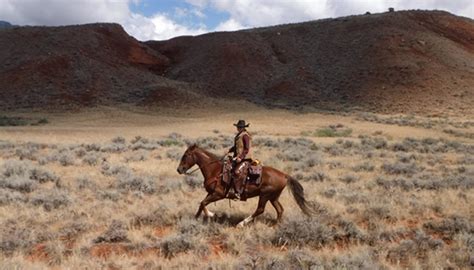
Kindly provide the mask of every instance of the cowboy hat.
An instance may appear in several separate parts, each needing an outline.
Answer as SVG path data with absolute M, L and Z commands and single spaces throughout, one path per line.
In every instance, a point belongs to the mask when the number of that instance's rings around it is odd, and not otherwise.
M 237 120 L 239 121 L 235 124 L 232 124 L 235 126 L 239 128 L 244 128 L 249 126 L 249 123 L 247 124 L 246 125 L 245 120 Z

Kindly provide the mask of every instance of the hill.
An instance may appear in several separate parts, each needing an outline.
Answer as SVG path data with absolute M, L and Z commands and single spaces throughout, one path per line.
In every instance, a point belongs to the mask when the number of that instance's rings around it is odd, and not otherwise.
M 6 21 L 1 21 L 0 19 L 0 29 L 5 28 L 9 28 L 13 26 L 8 22 Z
M 230 32 L 212 33 L 194 37 L 180 37 L 165 41 L 150 41 L 141 43 L 127 35 L 120 26 L 112 24 L 99 24 L 59 27 L 24 27 L 5 30 L 0 33 L 0 60 L 3 64 L 0 68 L 0 106 L 4 108 L 59 107 L 126 104 L 157 106 L 185 105 L 200 98 L 210 97 L 229 100 L 246 100 L 260 105 L 293 109 L 314 108 L 354 108 L 389 113 L 411 113 L 432 114 L 447 113 L 473 115 L 474 93 L 474 21 L 439 11 L 402 11 L 378 14 L 354 16 Z
M 154 95 L 155 89 L 167 90 L 177 86 L 181 89 L 187 89 L 186 83 L 173 82 L 155 74 L 160 74 L 168 65 L 168 59 L 126 34 L 122 27 L 116 24 L 91 24 L 87 25 L 56 27 L 18 27 L 0 32 L 0 62 L 4 64 L 0 68 L 0 106 L 5 109 L 24 108 L 68 109 L 103 104 L 113 104 L 124 103 L 139 104 L 149 95 Z

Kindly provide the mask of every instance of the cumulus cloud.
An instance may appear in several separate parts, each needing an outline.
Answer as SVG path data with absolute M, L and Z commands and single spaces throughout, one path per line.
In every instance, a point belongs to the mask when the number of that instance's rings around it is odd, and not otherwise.
M 139 40 L 163 40 L 178 36 L 191 35 L 197 35 L 209 32 L 209 30 L 202 26 L 197 28 L 192 28 L 179 24 L 168 17 L 164 14 L 158 14 L 148 17 L 138 14 L 131 14 L 131 16 L 123 23 L 125 30 Z
M 140 40 L 161 40 L 183 35 L 196 35 L 212 31 L 229 31 L 247 28 L 297 22 L 356 14 L 361 14 L 369 11 L 373 13 L 386 11 L 389 7 L 393 7 L 397 10 L 404 9 L 437 9 L 446 10 L 458 15 L 474 18 L 474 0 L 426 0 L 422 1 L 404 0 L 180 0 L 188 3 L 188 7 L 178 7 L 166 13 L 158 13 L 148 16 L 132 12 L 129 6 L 139 4 L 146 0 L 0 0 L 0 20 L 5 20 L 14 24 L 25 25 L 60 25 L 102 22 L 116 22 L 122 24 L 127 32 Z M 229 16 L 211 29 L 201 22 L 207 17 L 206 10 L 211 9 Z
M 75 0 L 71 1 L 59 0 L 0 0 L 0 20 L 5 20 L 17 25 L 41 25 L 52 26 L 89 23 L 102 22 L 113 22 L 120 23 L 128 33 L 140 40 L 162 40 L 182 35 L 197 35 L 210 31 L 204 26 L 200 25 L 191 27 L 178 23 L 166 14 L 162 13 L 158 13 L 148 17 L 130 11 L 130 4 L 137 4 L 141 0 Z M 198 9 L 191 9 L 183 12 L 191 13 L 195 16 L 203 16 Z
M 185 0 L 189 3 L 202 9 L 208 7 L 213 8 L 221 12 L 227 13 L 231 16 L 227 21 L 222 23 L 217 29 L 234 30 L 250 27 L 254 27 L 296 22 L 357 14 L 361 14 L 369 11 L 373 13 L 386 11 L 389 7 L 393 7 L 398 10 L 405 9 L 433 9 L 446 10 L 458 15 L 474 18 L 474 1 L 470 0 L 426 0 L 422 1 L 404 0 Z
M 15 24 L 24 25 L 46 25 L 50 26 L 99 22 L 113 22 L 122 21 L 128 17 L 129 13 L 129 1 L 101 0 L 87 0 L 75 1 L 53 0 L 0 0 L 0 18 Z

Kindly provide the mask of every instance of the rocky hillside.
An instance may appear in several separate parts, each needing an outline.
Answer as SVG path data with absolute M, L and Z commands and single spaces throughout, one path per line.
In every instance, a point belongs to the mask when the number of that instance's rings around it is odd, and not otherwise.
M 67 109 L 101 104 L 110 105 L 121 103 L 139 104 L 149 96 L 153 96 L 156 89 L 167 90 L 169 86 L 178 87 L 184 92 L 187 88 L 186 83 L 173 82 L 159 75 L 169 66 L 169 60 L 156 51 L 128 36 L 121 26 L 114 24 L 91 24 L 91 25 L 56 27 L 23 27 L 0 31 L 0 95 L 0 106 L 5 109 L 18 108 L 42 108 Z
M 244 99 L 258 104 L 296 109 L 301 108 L 359 108 L 388 113 L 461 113 L 473 115 L 474 93 L 474 21 L 469 19 L 438 11 L 403 11 L 387 13 L 346 17 L 233 32 L 212 33 L 194 37 L 180 37 L 165 41 L 152 41 L 141 43 L 130 37 L 118 25 L 102 24 L 48 28 L 44 27 L 24 27 L 0 31 L 0 104 L 1 108 L 34 107 L 49 105 L 76 106 L 125 103 L 154 106 L 175 106 L 208 97 L 231 99 Z

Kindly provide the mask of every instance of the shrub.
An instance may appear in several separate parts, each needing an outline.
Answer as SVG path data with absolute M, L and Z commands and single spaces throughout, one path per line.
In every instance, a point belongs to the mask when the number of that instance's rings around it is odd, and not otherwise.
M 406 262 L 412 256 L 421 258 L 426 257 L 427 252 L 433 250 L 440 249 L 443 245 L 443 241 L 438 239 L 434 239 L 430 236 L 427 236 L 423 231 L 417 231 L 414 239 L 402 240 L 398 246 L 389 250 L 387 255 L 387 259 L 392 262 Z
M 66 152 L 61 153 L 58 159 L 59 163 L 63 166 L 67 166 L 74 165 L 75 161 L 74 155 L 68 151 L 64 151 Z
M 469 220 L 463 217 L 457 215 L 453 215 L 440 221 L 430 221 L 423 224 L 423 228 L 429 231 L 442 234 L 444 236 L 450 238 L 448 239 L 453 239 L 454 235 L 461 233 L 465 233 L 474 234 L 474 227 Z
M 101 147 L 101 145 L 97 144 L 93 143 L 95 144 L 88 144 L 84 145 L 84 148 L 87 149 L 85 150 L 89 152 L 92 151 L 96 151 L 96 152 L 100 151 Z
M 200 221 L 193 218 L 181 218 L 178 223 L 177 230 L 180 234 L 192 236 L 202 237 L 203 235 L 207 237 L 213 236 L 217 236 L 221 235 L 221 226 L 217 223 L 212 223 L 204 224 Z
M 398 161 L 402 162 L 403 163 L 409 163 L 415 160 L 416 160 L 416 156 L 413 154 L 406 154 L 402 153 L 397 156 L 398 157 Z
M 15 153 L 17 157 L 21 160 L 26 159 L 31 160 L 35 160 L 37 159 L 36 155 L 38 151 L 38 149 L 34 148 L 18 148 L 20 149 L 16 149 Z
M 37 206 L 41 205 L 47 211 L 58 208 L 62 206 L 66 206 L 70 204 L 71 200 L 68 193 L 55 189 L 51 190 L 42 190 L 32 196 L 30 201 L 33 205 Z
M 21 193 L 14 190 L 10 190 L 0 189 L 0 206 L 15 202 L 26 202 L 27 200 L 27 198 L 22 194 Z
M 299 149 L 286 149 L 281 152 L 277 153 L 277 158 L 278 158 L 285 161 L 298 161 L 302 160 L 305 156 Z
M 185 178 L 185 183 L 189 186 L 194 189 L 195 188 L 199 188 L 203 186 L 203 179 L 200 177 L 192 175 L 186 175 Z
M 39 119 L 37 123 L 40 125 L 48 124 L 49 122 L 47 118 L 42 118 L 40 119 Z
M 412 180 L 406 179 L 402 177 L 398 177 L 393 179 L 386 179 L 382 177 L 378 177 L 375 182 L 380 186 L 385 187 L 383 188 L 388 189 L 396 187 L 400 187 L 405 190 L 410 190 L 414 188 L 414 185 Z
M 310 252 L 304 251 L 306 250 L 297 249 L 295 250 L 290 250 L 287 255 L 287 258 L 288 262 L 292 269 L 316 269 L 323 268 L 323 263 L 319 257 L 314 255 Z
M 30 228 L 23 228 L 14 221 L 10 220 L 4 221 L 3 220 L 1 225 L 2 231 L 0 237 L 0 251 L 7 255 L 13 255 L 14 252 L 20 249 L 25 249 L 31 247 L 36 241 L 36 232 Z
M 111 143 L 118 144 L 124 144 L 126 143 L 126 139 L 125 138 L 121 136 L 118 136 L 116 137 L 111 140 L 113 142 Z
M 369 148 L 370 149 L 385 149 L 387 146 L 387 142 L 385 138 L 380 137 L 376 137 L 360 136 L 361 142 L 361 146 L 365 146 Z
M 142 214 L 138 214 L 133 217 L 131 223 L 135 226 L 146 226 L 150 225 L 158 227 L 162 227 L 169 226 L 174 224 L 177 218 L 173 211 L 172 211 L 167 207 L 163 205 L 160 205 L 150 212 Z
M 32 167 L 32 166 L 31 162 L 13 160 L 9 159 L 11 160 L 6 160 L 0 169 L 1 173 L 4 177 L 8 177 L 16 175 L 23 175 L 28 174 Z
M 144 161 L 148 159 L 149 155 L 148 153 L 142 150 L 138 151 L 135 151 L 131 153 L 125 157 L 125 162 L 133 162 Z
M 32 168 L 31 168 L 29 172 L 30 174 L 30 179 L 32 179 L 38 181 L 39 183 L 52 182 L 56 182 L 56 184 L 59 180 L 59 177 L 55 175 L 55 174 L 51 172 L 41 168 L 34 167 Z
M 376 252 L 363 252 L 359 254 L 349 254 L 341 255 L 337 256 L 327 263 L 326 269 L 387 269 L 382 265 L 376 261 L 378 257 L 376 254 L 370 254 Z
M 344 149 L 340 146 L 337 144 L 333 144 L 324 147 L 325 152 L 329 153 L 332 156 L 340 156 L 344 154 Z
M 391 213 L 389 208 L 383 205 L 379 206 L 371 206 L 364 210 L 363 215 L 366 220 L 380 219 L 385 220 L 392 220 L 390 221 L 396 220 L 396 216 L 395 218 Z
M 357 241 L 355 242 L 361 243 L 367 240 L 368 236 L 360 230 L 356 224 L 354 222 L 350 221 L 342 220 L 342 219 L 338 221 L 337 222 L 338 227 L 339 226 L 341 230 L 336 233 L 335 238 L 344 241 L 350 240 L 351 241 Z
M 91 189 L 95 189 L 96 186 L 94 182 L 90 180 L 90 176 L 86 175 L 82 175 L 76 178 L 76 182 L 77 188 L 82 190 L 83 189 L 87 189 L 85 188 Z
M 102 158 L 102 155 L 96 152 L 90 152 L 92 153 L 88 153 L 83 157 L 82 162 L 82 163 L 90 166 L 94 166 L 97 165 Z
M 104 162 L 101 167 L 101 170 L 102 174 L 109 176 L 117 175 L 122 174 L 132 174 L 132 172 L 128 167 L 121 165 L 111 165 L 107 162 Z
M 327 198 L 333 198 L 336 193 L 337 193 L 336 189 L 332 188 L 327 188 L 329 189 L 324 190 L 322 193 L 323 196 Z
M 364 171 L 372 172 L 375 168 L 375 166 L 366 161 L 357 165 L 352 168 L 355 172 Z
M 87 153 L 87 149 L 86 151 L 85 147 L 82 147 L 82 146 L 78 148 L 74 151 L 76 155 L 76 157 L 80 158 L 84 157 Z
M 0 187 L 7 188 L 15 190 L 22 192 L 31 192 L 37 187 L 37 183 L 42 183 L 50 181 L 58 183 L 59 179 L 54 173 L 45 170 L 41 168 L 38 168 L 32 165 L 31 162 L 12 160 L 7 160 L 0 168 Z
M 23 126 L 28 124 L 28 123 L 25 119 L 18 117 L 14 117 L 0 116 L 0 126 Z
M 36 189 L 37 185 L 36 181 L 34 181 L 28 178 L 23 176 L 19 176 L 15 175 L 7 178 L 0 179 L 0 187 L 28 193 Z
M 133 173 L 119 173 L 116 178 L 117 184 L 117 188 L 125 190 L 140 191 L 149 194 L 155 193 L 157 189 L 154 179 L 148 176 L 138 176 Z
M 325 128 L 317 129 L 313 134 L 313 136 L 320 137 L 347 137 L 351 135 L 352 131 L 352 129 L 348 128 L 347 129 L 343 129 L 328 127 L 329 128 Z
M 254 139 L 253 138 L 252 142 L 254 146 L 263 147 L 273 148 L 277 148 L 281 145 L 280 144 L 278 141 L 268 137 L 259 137 Z
M 329 228 L 325 225 L 320 223 L 315 219 L 308 219 L 304 220 L 295 220 L 287 221 L 282 224 L 278 227 L 272 240 L 274 245 L 284 245 L 286 244 L 294 246 L 308 246 L 312 247 L 319 248 L 331 242 L 334 238 L 334 232 Z
M 181 149 L 171 148 L 173 149 L 169 149 L 166 153 L 167 158 L 168 158 L 172 160 L 178 161 L 180 160 L 182 156 L 184 151 L 180 150 Z
M 114 153 L 120 153 L 126 151 L 127 147 L 125 144 L 121 143 L 111 143 L 101 147 L 100 150 L 101 152 Z
M 356 175 L 349 174 L 344 176 L 343 176 L 339 178 L 339 180 L 347 184 L 353 183 L 359 180 L 359 177 Z
M 317 182 L 327 181 L 331 180 L 329 176 L 323 172 L 314 172 L 304 177 L 304 180 L 311 181 L 319 181 Z
M 175 256 L 180 253 L 188 251 L 194 248 L 195 247 L 195 243 L 192 238 L 191 239 L 189 235 L 173 235 L 167 237 L 161 241 L 160 246 L 162 252 L 165 256 L 167 258 L 171 258 Z
M 131 241 L 128 238 L 127 232 L 127 228 L 123 222 L 117 220 L 113 220 L 112 222 L 104 233 L 93 240 L 94 243 L 100 243 L 104 242 L 108 243 L 127 242 Z
M 391 174 L 399 174 L 412 175 L 424 169 L 423 167 L 418 167 L 414 162 L 410 163 L 407 163 L 397 162 L 392 164 L 388 163 L 383 163 L 382 168 L 386 173 Z

